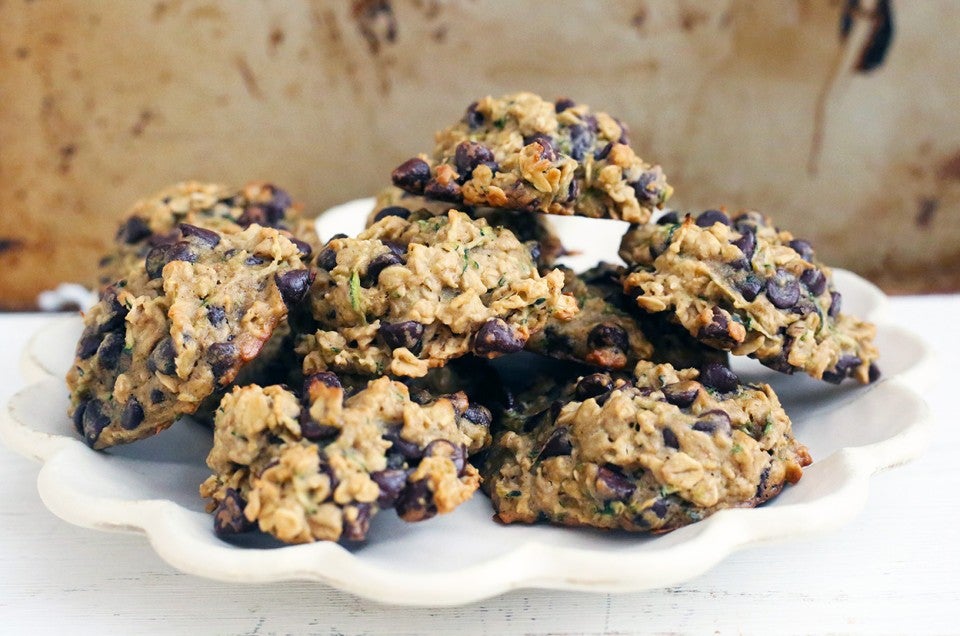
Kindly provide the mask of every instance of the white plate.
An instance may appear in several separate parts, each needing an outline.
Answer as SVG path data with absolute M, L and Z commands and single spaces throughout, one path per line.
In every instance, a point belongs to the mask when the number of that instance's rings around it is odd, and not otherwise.
M 697 524 L 654 538 L 618 533 L 536 526 L 505 526 L 494 523 L 489 501 L 478 495 L 454 513 L 417 524 L 405 524 L 388 512 L 376 516 L 367 544 L 353 550 L 329 543 L 279 547 L 259 540 L 234 545 L 217 539 L 196 488 L 208 474 L 203 462 L 211 434 L 188 419 L 155 438 L 106 452 L 91 452 L 75 434 L 65 413 L 69 397 L 63 380 L 82 326 L 77 317 L 49 325 L 32 338 L 24 356 L 24 367 L 33 383 L 10 400 L 0 431 L 8 446 L 43 463 L 38 480 L 40 496 L 51 511 L 71 523 L 92 528 L 146 533 L 157 554 L 183 572 L 227 581 L 254 582 L 312 579 L 382 602 L 430 606 L 463 604 L 517 588 L 532 587 L 608 592 L 637 590 L 677 584 L 701 574 L 740 548 L 773 540 L 784 540 L 835 529 L 848 521 L 864 507 L 870 475 L 918 456 L 930 439 L 928 411 L 917 390 L 931 379 L 931 355 L 919 339 L 900 327 L 881 322 L 886 299 L 872 284 L 839 269 L 835 276 L 847 310 L 880 322 L 878 341 L 884 378 L 870 387 L 830 385 L 799 376 L 781 376 L 750 361 L 737 362 L 737 371 L 748 379 L 769 381 L 779 393 L 799 439 L 807 444 L 815 460 L 799 482 L 763 508 L 724 510 Z M 555 223 L 568 246 L 582 251 L 577 264 L 583 267 L 614 253 L 623 228 L 618 222 L 565 219 Z M 361 226 L 371 201 L 363 200 L 332 209 L 317 224 L 325 238 L 337 231 L 353 233 Z

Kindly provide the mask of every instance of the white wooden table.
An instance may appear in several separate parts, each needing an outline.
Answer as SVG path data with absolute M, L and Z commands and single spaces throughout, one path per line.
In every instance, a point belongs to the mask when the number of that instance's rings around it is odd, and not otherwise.
M 352 633 L 756 633 L 960 634 L 960 471 L 956 468 L 960 449 L 960 410 L 950 402 L 960 391 L 960 296 L 895 298 L 892 303 L 890 319 L 920 332 L 939 351 L 940 382 L 926 394 L 936 419 L 935 443 L 921 459 L 874 477 L 867 508 L 850 526 L 824 537 L 743 550 L 703 576 L 677 587 L 623 595 L 588 595 L 537 590 L 516 592 L 461 608 L 427 609 L 385 607 L 312 583 L 241 585 L 204 580 L 177 572 L 156 557 L 143 536 L 104 533 L 71 526 L 46 511 L 34 487 L 39 466 L 0 445 L 0 595 L 0 633 L 184 633 L 329 634 Z M 48 315 L 0 315 L 0 404 L 23 383 L 18 366 L 20 350 L 31 333 L 51 319 Z

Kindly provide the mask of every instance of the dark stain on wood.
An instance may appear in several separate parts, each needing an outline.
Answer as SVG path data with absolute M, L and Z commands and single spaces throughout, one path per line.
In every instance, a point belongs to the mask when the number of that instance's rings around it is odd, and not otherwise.
M 77 152 L 77 146 L 73 143 L 69 143 L 59 148 L 59 158 L 58 169 L 61 174 L 67 174 L 70 170 L 72 161 Z
M 880 67 L 884 62 L 894 39 L 894 21 L 891 0 L 878 0 L 875 8 L 871 11 L 863 8 L 860 0 L 847 0 L 841 13 L 840 24 L 840 36 L 841 42 L 845 41 L 852 30 L 855 20 L 859 18 L 870 21 L 870 33 L 863 44 L 853 68 L 856 72 L 869 73 Z
M 960 181 L 960 151 L 958 153 L 948 158 L 939 165 L 937 172 L 937 177 L 941 180 L 947 180 Z
M 275 53 L 279 47 L 285 40 L 285 33 L 282 28 L 276 27 L 270 31 L 268 38 L 268 48 L 271 53 Z
M 936 214 L 939 204 L 939 200 L 929 197 L 922 197 L 918 203 L 918 211 L 915 217 L 915 225 L 923 230 L 929 228 Z
M 379 54 L 384 44 L 389 44 L 395 42 L 398 34 L 398 24 L 389 0 L 355 0 L 352 6 L 352 16 L 361 35 L 364 39 L 371 54 L 375 56 Z
M 22 248 L 24 244 L 22 240 L 11 238 L 0 238 L 0 254 L 2 254 Z
M 238 55 L 234 60 L 234 64 L 238 71 L 245 87 L 249 95 L 255 99 L 260 100 L 264 100 L 264 94 L 260 87 L 256 76 L 246 59 L 242 55 Z
M 155 118 L 155 114 L 148 109 L 144 109 L 140 113 L 137 120 L 130 129 L 131 136 L 138 137 L 142 136 L 148 124 L 152 122 Z

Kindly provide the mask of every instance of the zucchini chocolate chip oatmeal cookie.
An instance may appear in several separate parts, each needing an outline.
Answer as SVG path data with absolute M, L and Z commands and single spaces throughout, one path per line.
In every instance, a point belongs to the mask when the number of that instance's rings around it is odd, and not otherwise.
M 121 225 L 108 254 L 100 260 L 99 285 L 101 289 L 125 277 L 134 266 L 142 262 L 150 250 L 158 245 L 176 242 L 180 238 L 177 227 L 181 222 L 227 234 L 236 233 L 252 224 L 283 230 L 300 249 L 304 257 L 308 257 L 317 241 L 312 220 L 301 219 L 301 210 L 284 190 L 267 183 L 251 183 L 239 190 L 216 184 L 189 181 L 175 184 L 150 197 L 137 202 L 127 214 L 127 218 Z
M 200 486 L 201 496 L 212 499 L 209 508 L 214 514 L 214 530 L 221 536 L 258 528 L 287 543 L 301 543 L 322 540 L 364 541 L 373 516 L 381 509 L 392 508 L 406 521 L 420 521 L 452 510 L 471 497 L 480 483 L 478 471 L 466 461 L 467 455 L 481 450 L 489 440 L 487 426 L 478 422 L 463 392 L 419 404 L 410 399 L 406 385 L 384 378 L 376 379 L 347 399 L 336 375 L 323 373 L 306 378 L 303 401 L 282 386 L 240 386 L 225 396 L 217 413 L 213 447 L 206 462 L 214 474 Z
M 312 313 L 318 328 L 315 333 L 302 337 L 298 347 L 305 375 L 323 370 L 370 375 L 422 376 L 430 369 L 471 352 L 488 358 L 521 350 L 530 336 L 541 328 L 550 314 L 564 320 L 578 312 L 574 298 L 562 294 L 563 274 L 558 269 L 541 276 L 527 247 L 506 230 L 492 228 L 483 220 L 471 220 L 467 215 L 453 210 L 442 216 L 414 213 L 407 217 L 387 216 L 354 238 L 334 238 L 317 254 L 317 278 L 310 292 Z
M 742 385 L 732 371 L 718 364 L 707 365 L 701 372 L 641 361 L 631 381 L 601 373 L 585 376 L 570 390 L 572 398 L 553 409 L 527 432 L 507 431 L 497 436 L 484 469 L 484 489 L 490 494 L 499 519 L 506 523 L 544 520 L 563 525 L 664 532 L 695 522 L 723 508 L 755 506 L 778 494 L 786 483 L 795 483 L 811 460 L 805 447 L 793 439 L 790 421 L 769 385 Z
M 707 345 L 739 355 L 749 355 L 771 368 L 788 374 L 800 369 L 815 378 L 837 383 L 850 376 L 865 384 L 879 377 L 874 325 L 841 312 L 841 295 L 833 287 L 831 271 L 816 260 L 810 244 L 774 227 L 769 219 L 756 212 L 745 212 L 732 219 L 720 210 L 707 210 L 695 219 L 688 215 L 682 220 L 673 212 L 663 216 L 656 224 L 632 227 L 622 241 L 620 255 L 634 271 L 624 279 L 624 288 L 647 313 L 667 312 L 693 336 Z
M 432 199 L 466 205 L 555 214 L 620 219 L 635 223 L 647 222 L 653 210 L 660 207 L 673 192 L 660 168 L 643 162 L 629 145 L 625 125 L 604 112 L 591 113 L 588 107 L 564 99 L 552 104 L 531 93 L 519 93 L 496 99 L 488 96 L 470 105 L 461 121 L 437 133 L 433 155 L 415 157 L 398 166 L 392 173 L 393 184 L 408 192 Z
M 306 269 L 299 247 L 274 229 L 253 225 L 235 234 L 222 234 L 187 224 L 179 225 L 177 242 L 161 244 L 149 251 L 141 265 L 103 292 L 100 302 L 83 317 L 85 327 L 76 350 L 76 359 L 66 378 L 72 396 L 69 410 L 78 431 L 90 446 L 100 449 L 141 439 L 169 427 L 179 415 L 194 413 L 205 398 L 229 384 L 245 364 L 254 359 L 293 305 L 305 299 L 313 274 Z
M 396 187 L 390 187 L 378 194 L 374 208 L 367 218 L 367 228 L 387 216 L 408 217 L 411 213 L 424 210 L 434 215 L 446 214 L 450 209 L 458 209 L 474 219 L 483 218 L 494 228 L 504 228 L 510 230 L 518 240 L 528 245 L 539 267 L 551 267 L 557 258 L 567 253 L 559 238 L 544 215 L 491 208 L 473 208 L 428 199 L 422 196 L 408 194 Z

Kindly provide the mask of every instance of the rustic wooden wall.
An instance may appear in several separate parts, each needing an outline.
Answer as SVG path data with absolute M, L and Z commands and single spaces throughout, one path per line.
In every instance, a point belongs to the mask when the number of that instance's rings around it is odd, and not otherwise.
M 665 1 L 520 3 L 509 0 L 246 2 L 225 0 L 133 2 L 0 0 L 0 303 L 7 307 L 30 306 L 39 290 L 65 280 L 90 281 L 98 251 L 113 233 L 116 219 L 133 200 L 170 182 L 191 177 L 236 183 L 266 178 L 285 186 L 314 210 L 377 190 L 398 161 L 431 145 L 433 130 L 459 117 L 465 105 L 478 96 L 527 89 L 552 97 L 565 95 L 619 115 L 629 123 L 643 158 L 661 162 L 675 187 L 678 207 L 750 206 L 775 214 L 781 225 L 815 241 L 826 260 L 860 271 L 894 290 L 960 289 L 960 3 L 951 1 L 891 2 L 892 38 L 882 0 L 815 0 L 683 2 Z

